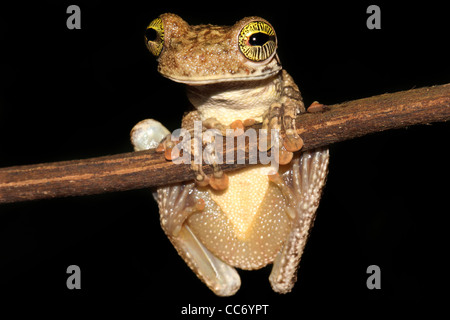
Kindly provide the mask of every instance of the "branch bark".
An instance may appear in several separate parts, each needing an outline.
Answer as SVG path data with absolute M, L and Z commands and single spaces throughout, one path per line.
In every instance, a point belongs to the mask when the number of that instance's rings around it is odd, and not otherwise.
M 88 159 L 10 167 L 0 169 L 0 203 L 6 203 L 60 197 L 86 195 L 153 187 L 194 179 L 188 165 L 178 165 L 166 160 L 163 155 L 150 150 Z M 382 95 L 351 101 L 329 106 L 329 110 L 322 113 L 309 113 L 300 115 L 297 120 L 298 132 L 304 140 L 303 150 L 308 150 L 372 133 L 419 124 L 447 121 L 450 119 L 450 84 L 441 85 Z M 224 171 L 234 170 L 247 165 L 227 164 L 222 166 Z M 204 166 L 205 173 L 211 173 L 211 167 Z

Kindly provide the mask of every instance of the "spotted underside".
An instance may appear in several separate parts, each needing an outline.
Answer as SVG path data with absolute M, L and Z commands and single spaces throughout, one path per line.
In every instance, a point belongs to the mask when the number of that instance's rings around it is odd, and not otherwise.
M 229 265 L 243 269 L 258 269 L 272 262 L 283 244 L 291 228 L 291 222 L 285 211 L 286 201 L 278 187 L 269 181 L 266 171 L 267 167 L 263 166 L 256 166 L 249 169 L 242 170 L 229 174 L 229 185 L 226 191 L 215 191 L 210 188 L 196 191 L 196 197 L 202 198 L 206 205 L 204 211 L 192 215 L 187 222 L 194 233 L 207 249 L 220 258 Z
M 245 269 L 257 269 L 273 262 L 272 270 L 269 280 L 274 291 L 284 293 L 291 291 L 296 279 L 296 273 L 319 202 L 321 192 L 326 178 L 329 154 L 327 149 L 319 149 L 296 156 L 290 164 L 280 167 L 278 175 L 271 176 L 270 182 L 264 171 L 264 166 L 255 166 L 231 173 L 229 179 L 229 188 L 220 193 L 208 187 L 197 187 L 194 183 L 180 184 L 158 188 L 155 195 L 160 211 L 161 226 L 180 255 L 204 283 L 219 296 L 228 296 L 233 294 L 240 288 L 240 278 L 234 267 Z

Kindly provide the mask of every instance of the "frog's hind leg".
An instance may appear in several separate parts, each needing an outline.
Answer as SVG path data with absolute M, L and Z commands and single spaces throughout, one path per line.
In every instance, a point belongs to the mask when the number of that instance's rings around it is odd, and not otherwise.
M 194 182 L 186 185 L 178 185 L 161 188 L 158 189 L 155 195 L 159 206 L 161 223 L 163 229 L 171 242 L 179 254 L 199 278 L 218 296 L 230 296 L 236 293 L 239 288 L 241 283 L 239 275 L 235 269 L 213 255 L 197 238 L 185 221 L 192 213 L 203 210 L 204 206 L 203 200 L 195 199 L 192 195 L 192 190 L 194 187 Z
M 191 183 L 182 185 L 181 184 L 159 188 L 154 194 L 155 199 L 160 209 L 160 219 L 162 227 L 164 231 L 180 255 L 188 265 L 207 286 L 216 294 L 220 296 L 229 296 L 234 294 L 240 287 L 240 278 L 236 270 L 211 254 L 201 243 L 185 222 L 188 217 L 195 212 L 202 211 L 205 205 L 203 199 L 196 199 L 191 195 L 195 184 Z M 146 119 L 137 124 L 133 129 L 131 133 L 131 138 L 135 151 L 146 150 L 152 148 L 157 148 L 159 144 L 170 132 L 160 123 L 152 119 Z
M 292 220 L 292 228 L 280 252 L 274 260 L 272 271 L 270 275 L 269 280 L 274 291 L 281 293 L 285 293 L 290 292 L 296 281 L 297 270 L 308 236 L 314 221 L 316 211 L 319 204 L 322 189 L 325 183 L 328 168 L 329 156 L 328 149 L 319 149 L 303 153 L 300 157 L 294 159 L 291 170 L 283 175 L 284 180 L 276 177 L 273 181 L 280 186 L 283 193 L 289 205 L 287 212 Z

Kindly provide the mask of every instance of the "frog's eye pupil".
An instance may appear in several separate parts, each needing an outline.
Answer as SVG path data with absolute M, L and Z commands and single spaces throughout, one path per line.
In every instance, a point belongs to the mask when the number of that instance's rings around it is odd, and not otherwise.
M 264 33 L 258 32 L 259 33 L 255 33 L 250 36 L 248 41 L 249 45 L 254 46 L 261 46 L 265 44 L 270 38 L 270 36 Z
M 158 38 L 158 34 L 156 30 L 152 28 L 148 28 L 147 30 L 146 28 L 145 36 L 148 42 L 149 41 L 156 41 Z

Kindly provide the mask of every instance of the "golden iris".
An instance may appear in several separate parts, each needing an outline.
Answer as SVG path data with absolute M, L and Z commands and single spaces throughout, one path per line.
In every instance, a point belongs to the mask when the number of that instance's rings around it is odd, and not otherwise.
M 240 50 L 247 59 L 257 62 L 263 61 L 271 57 L 275 51 L 277 45 L 275 31 L 268 23 L 261 21 L 253 21 L 244 26 L 239 35 L 238 41 Z
M 163 23 L 160 17 L 152 21 L 148 26 L 145 32 L 146 43 L 147 47 L 152 54 L 157 57 L 159 56 L 162 50 L 164 42 L 164 32 Z

